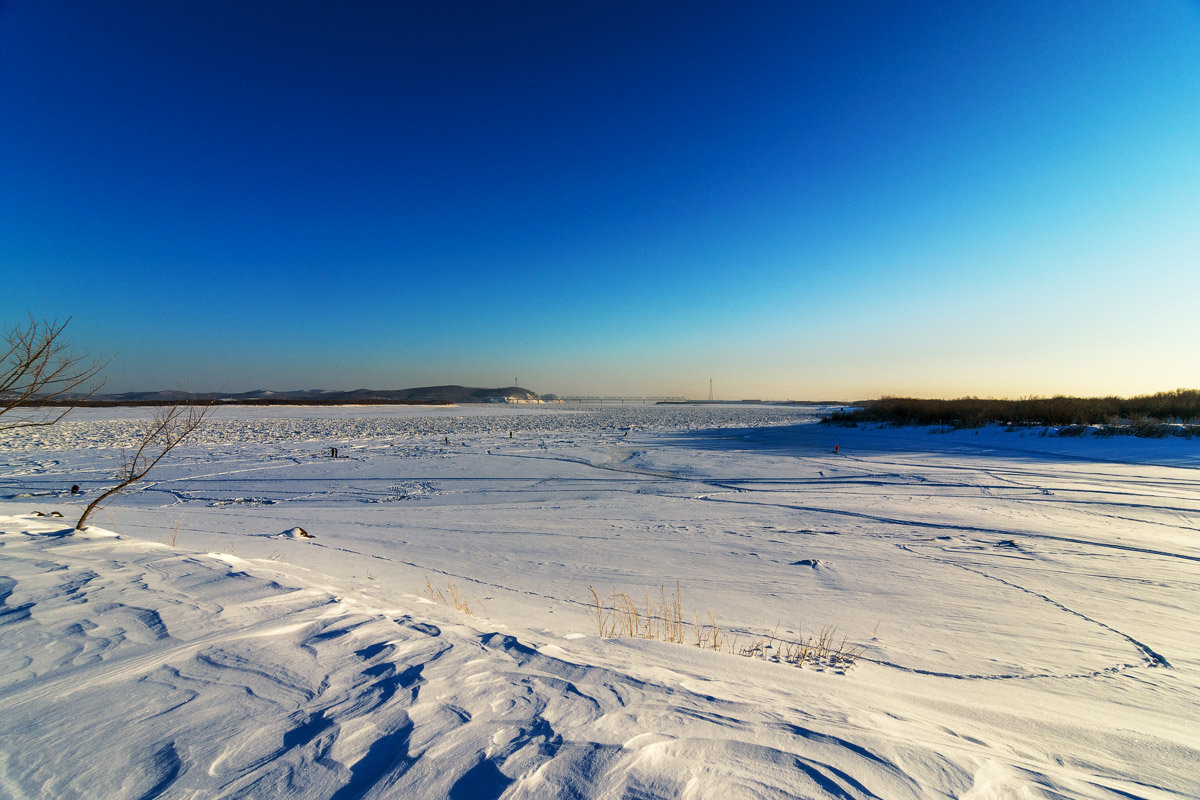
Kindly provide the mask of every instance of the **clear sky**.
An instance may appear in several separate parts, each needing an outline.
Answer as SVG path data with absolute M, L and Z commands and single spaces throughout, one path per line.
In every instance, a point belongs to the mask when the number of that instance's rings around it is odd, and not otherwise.
M 445 383 L 524 386 L 544 393 L 705 395 L 778 398 L 1142 393 L 1200 384 L 1200 4 L 1183 0 L 984 2 L 393 2 L 0 0 L 0 321 L 69 317 L 73 343 L 112 360 L 107 389 L 397 388 Z

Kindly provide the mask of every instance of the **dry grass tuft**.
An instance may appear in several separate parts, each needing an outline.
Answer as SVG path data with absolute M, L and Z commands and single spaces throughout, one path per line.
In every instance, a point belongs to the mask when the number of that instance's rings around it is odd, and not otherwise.
M 768 635 L 752 635 L 744 645 L 739 634 L 731 640 L 729 634 L 721 627 L 712 611 L 708 609 L 705 622 L 697 611 L 693 617 L 691 643 L 698 648 L 799 666 L 807 665 L 817 668 L 849 668 L 865 652 L 862 646 L 850 645 L 846 637 L 837 638 L 837 626 L 827 626 L 804 638 L 799 628 L 794 639 L 780 639 L 778 626 Z M 681 592 L 678 584 L 669 596 L 663 584 L 657 597 L 646 590 L 640 608 L 629 593 L 619 591 L 614 585 L 610 594 L 604 598 L 590 585 L 589 616 L 596 625 L 599 638 L 641 638 L 681 644 L 685 642 Z
M 477 616 L 467 600 L 465 595 L 460 591 L 455 583 L 448 581 L 445 591 L 434 586 L 427 576 L 425 588 L 419 593 L 434 602 L 457 610 L 471 616 Z M 479 597 L 474 597 L 475 602 L 486 617 L 486 609 Z
M 594 588 L 589 586 L 592 597 L 590 616 L 596 623 L 599 636 L 603 638 L 616 638 L 621 637 L 655 639 L 676 643 L 684 642 L 684 627 L 681 597 L 678 584 L 671 595 L 666 594 L 665 584 L 660 586 L 660 594 L 655 598 L 647 588 L 640 609 L 629 593 L 619 592 L 615 586 L 608 598 L 602 600 Z

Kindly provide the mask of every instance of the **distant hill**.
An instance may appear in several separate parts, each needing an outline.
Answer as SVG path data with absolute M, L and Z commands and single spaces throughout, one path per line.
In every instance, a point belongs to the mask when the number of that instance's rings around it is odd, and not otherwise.
M 478 388 L 453 385 L 392 390 L 357 389 L 348 391 L 334 390 L 304 390 L 282 391 L 258 390 L 240 393 L 202 393 L 158 391 L 95 395 L 83 401 L 66 398 L 46 405 L 113 406 L 161 405 L 179 402 L 187 404 L 248 405 L 431 405 L 487 403 L 542 403 L 538 394 L 520 387 Z

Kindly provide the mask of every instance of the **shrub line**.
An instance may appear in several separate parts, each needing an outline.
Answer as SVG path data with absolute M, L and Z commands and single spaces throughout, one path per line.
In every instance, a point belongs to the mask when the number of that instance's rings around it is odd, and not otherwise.
M 1061 435 L 1079 435 L 1089 426 L 1102 426 L 1095 431 L 1103 436 L 1123 433 L 1146 437 L 1161 437 L 1169 434 L 1189 436 L 1200 434 L 1200 390 L 1178 389 L 1173 391 L 1127 398 L 1113 397 L 1086 398 L 1062 396 L 1043 398 L 1001 399 L 966 397 L 951 400 L 890 397 L 867 401 L 852 409 L 835 412 L 823 418 L 822 422 L 851 425 L 861 422 L 878 422 L 895 425 L 946 426 L 953 428 L 974 428 L 989 424 L 1005 424 L 1013 427 L 1062 426 Z

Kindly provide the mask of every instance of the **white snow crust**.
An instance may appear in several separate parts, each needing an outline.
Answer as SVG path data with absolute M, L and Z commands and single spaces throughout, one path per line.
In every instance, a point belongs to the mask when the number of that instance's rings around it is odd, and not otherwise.
M 54 427 L 0 433 L 0 798 L 751 798 L 1196 798 L 1200 790 L 1200 440 L 1056 437 L 1041 429 L 957 431 L 819 426 L 819 408 L 655 405 L 587 406 L 224 408 L 143 483 L 97 512 L 85 533 L 69 531 L 85 504 L 112 483 L 112 471 L 150 413 L 147 409 L 83 409 Z M 652 640 L 598 637 L 588 586 L 641 596 L 679 585 L 689 623 L 710 611 L 731 638 L 803 641 L 829 624 L 864 654 L 854 666 L 791 665 Z M 472 614 L 430 600 L 428 588 L 462 595 Z

